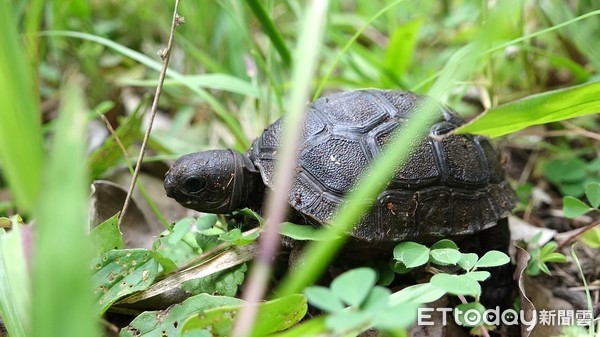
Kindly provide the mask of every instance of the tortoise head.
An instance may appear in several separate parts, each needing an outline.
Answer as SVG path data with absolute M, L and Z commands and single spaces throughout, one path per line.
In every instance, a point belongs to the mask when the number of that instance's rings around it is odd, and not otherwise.
M 225 214 L 248 205 L 251 191 L 255 190 L 254 186 L 258 174 L 251 161 L 245 156 L 238 152 L 231 150 L 212 150 L 185 155 L 179 158 L 166 174 L 164 185 L 167 195 L 173 198 L 183 206 L 202 212 Z

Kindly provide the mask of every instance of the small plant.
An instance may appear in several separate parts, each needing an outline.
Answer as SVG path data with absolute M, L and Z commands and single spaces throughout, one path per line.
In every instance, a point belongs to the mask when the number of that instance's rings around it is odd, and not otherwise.
M 412 242 L 404 242 L 397 245 L 394 250 L 395 272 L 405 273 L 414 268 L 423 266 L 434 274 L 430 280 L 431 284 L 449 294 L 460 296 L 463 303 L 454 308 L 456 316 L 463 326 L 472 327 L 471 334 L 476 335 L 481 335 L 483 329 L 489 329 L 494 328 L 484 324 L 482 319 L 485 308 L 479 301 L 482 290 L 480 284 L 491 276 L 490 272 L 478 269 L 504 265 L 510 262 L 510 258 L 503 252 L 492 250 L 485 253 L 481 258 L 476 253 L 461 253 L 458 247 L 453 241 L 445 239 L 437 242 L 429 248 L 423 245 Z M 459 274 L 451 274 L 442 271 L 435 266 L 450 266 L 457 265 L 463 273 Z M 480 312 L 479 319 L 475 321 L 466 316 L 466 313 L 474 311 Z M 471 296 L 475 298 L 475 302 L 467 302 L 464 296 Z
M 228 314 L 235 315 L 243 302 L 235 297 L 239 286 L 245 278 L 246 266 L 245 262 L 252 257 L 251 243 L 259 236 L 255 230 L 243 234 L 238 227 L 228 230 L 228 224 L 219 222 L 217 216 L 208 214 L 198 219 L 184 218 L 174 224 L 154 242 L 152 249 L 123 249 L 123 239 L 117 225 L 117 216 L 108 219 L 93 230 L 90 235 L 96 257 L 91 263 L 93 271 L 93 280 L 96 296 L 96 311 L 99 316 L 107 311 L 117 302 L 134 303 L 140 300 L 140 294 L 151 287 L 158 288 L 160 293 L 176 287 L 192 295 L 189 300 L 181 304 L 182 309 L 168 312 L 171 321 L 179 322 L 174 327 L 168 326 L 168 336 L 178 336 L 187 320 L 194 320 L 189 329 L 203 329 L 211 326 L 206 321 L 194 317 L 198 314 L 221 315 L 223 310 L 215 314 L 216 307 L 224 307 Z M 304 314 L 306 302 L 302 295 L 285 299 L 287 304 L 281 305 L 269 302 L 259 308 L 267 315 L 273 312 L 293 323 L 297 322 Z M 145 324 L 147 315 L 152 316 L 152 312 L 140 315 L 132 324 L 121 331 L 121 336 L 129 336 L 131 331 L 150 331 L 167 323 Z M 246 249 L 246 254 L 240 254 L 239 259 L 228 262 L 222 259 L 222 252 L 237 248 Z M 229 265 L 220 267 L 210 263 L 220 258 Z M 208 299 L 216 304 L 211 305 L 197 306 L 199 302 L 203 303 Z M 226 327 L 220 326 L 221 331 L 228 331 L 232 324 L 231 320 Z M 284 326 L 271 331 L 288 327 Z
M 567 196 L 563 198 L 563 206 L 564 212 L 566 217 L 573 218 L 584 214 L 589 212 L 593 210 L 600 211 L 598 208 L 600 205 L 600 183 L 594 183 L 590 183 L 585 186 L 585 195 L 589 202 L 589 204 L 573 196 Z
M 369 268 L 358 268 L 346 272 L 340 275 L 331 283 L 331 287 L 314 286 L 306 288 L 304 292 L 310 303 L 328 314 L 325 319 L 325 325 L 327 329 L 341 335 L 351 332 L 360 332 L 372 327 L 385 331 L 395 331 L 406 328 L 416 320 L 418 304 L 412 303 L 393 303 L 390 298 L 391 291 L 386 288 L 375 285 L 377 280 L 377 273 Z
M 537 244 L 541 236 L 541 232 L 538 232 L 528 243 L 529 252 L 531 256 L 526 271 L 529 276 L 536 276 L 543 272 L 548 275 L 552 275 L 546 263 L 554 262 L 555 263 L 563 263 L 567 261 L 566 256 L 561 253 L 557 252 L 558 244 L 553 241 L 547 243 L 541 247 Z
M 543 169 L 544 175 L 549 181 L 557 186 L 563 195 L 572 195 L 578 197 L 582 196 L 586 192 L 584 186 L 594 183 L 600 183 L 600 178 L 597 173 L 600 172 L 600 157 L 588 163 L 579 158 L 565 160 L 554 160 L 546 163 Z
M 480 258 L 474 253 L 461 253 L 455 243 L 450 240 L 440 240 L 429 248 L 421 244 L 413 242 L 402 242 L 395 247 L 392 268 L 397 273 L 407 273 L 413 269 L 423 266 L 434 275 L 429 282 L 406 288 L 393 294 L 386 288 L 376 285 L 376 283 L 389 283 L 378 279 L 376 271 L 368 268 L 353 269 L 338 276 L 331 284 L 330 288 L 320 286 L 308 287 L 304 292 L 310 304 L 326 312 L 324 328 L 337 334 L 357 333 L 372 327 L 391 333 L 406 328 L 416 320 L 418 303 L 429 303 L 446 294 L 475 297 L 475 302 L 461 304 L 456 308 L 464 312 L 474 309 L 484 312 L 485 308 L 478 302 L 481 291 L 480 283 L 490 277 L 490 272 L 477 269 L 503 265 L 511 261 L 507 255 L 498 251 L 489 251 Z M 442 272 L 438 267 L 457 265 L 465 273 L 457 275 Z M 463 318 L 464 325 L 481 329 L 481 321 L 474 325 Z
M 431 283 L 451 294 L 456 295 L 467 295 L 474 296 L 477 300 L 481 294 L 481 287 L 479 283 L 490 277 L 490 273 L 487 271 L 478 270 L 478 268 L 494 267 L 506 264 L 510 262 L 510 258 L 505 254 L 499 251 L 492 250 L 487 252 L 480 259 L 476 253 L 461 253 L 455 243 L 450 240 L 445 239 L 437 242 L 429 248 L 423 245 L 413 242 L 404 242 L 397 245 L 394 250 L 394 259 L 396 262 L 394 266 L 394 270 L 399 273 L 405 273 L 414 268 L 427 265 L 426 269 L 435 274 L 431 279 Z M 455 275 L 442 272 L 432 265 L 442 266 L 457 265 L 465 272 L 463 274 Z
M 585 195 L 588 201 L 586 202 L 572 196 L 567 196 L 563 198 L 563 208 L 565 216 L 569 218 L 574 218 L 587 213 L 591 211 L 600 212 L 600 183 L 594 183 L 590 183 L 585 186 Z M 600 222 L 596 222 L 589 225 L 579 232 L 579 239 L 585 244 L 593 248 L 600 248 L 600 229 L 598 226 Z

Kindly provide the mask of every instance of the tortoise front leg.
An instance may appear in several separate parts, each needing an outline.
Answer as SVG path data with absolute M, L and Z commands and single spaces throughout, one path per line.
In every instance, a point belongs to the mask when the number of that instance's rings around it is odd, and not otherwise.
M 512 303 L 512 292 L 514 285 L 513 277 L 514 265 L 511 263 L 505 265 L 488 269 L 492 276 L 482 284 L 482 291 L 481 302 L 488 307 L 492 308 L 498 306 L 503 309 L 510 308 Z M 497 250 L 507 254 L 510 242 L 510 233 L 508 223 L 508 218 L 503 218 L 498 220 L 497 225 L 488 229 L 478 233 L 478 237 L 480 245 L 480 256 L 491 250 Z

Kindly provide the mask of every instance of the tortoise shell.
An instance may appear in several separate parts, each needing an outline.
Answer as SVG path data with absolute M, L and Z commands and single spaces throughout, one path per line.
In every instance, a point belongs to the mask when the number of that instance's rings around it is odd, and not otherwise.
M 515 193 L 507 182 L 497 154 L 488 140 L 481 136 L 448 134 L 464 122 L 455 112 L 441 105 L 437 110 L 436 119 L 427 137 L 415 146 L 405 165 L 399 169 L 387 187 L 378 197 L 372 209 L 354 229 L 352 236 L 359 240 L 369 242 L 397 242 L 403 240 L 431 241 L 440 238 L 474 234 L 496 225 L 498 220 L 507 216 L 516 203 Z M 295 211 L 314 224 L 328 224 L 344 198 L 388 141 L 396 128 L 402 128 L 411 114 L 416 112 L 426 98 L 410 92 L 371 89 L 337 93 L 317 100 L 308 107 L 302 131 L 297 164 L 289 196 L 289 203 Z M 269 126 L 253 144 L 247 155 L 258 169 L 266 186 L 273 189 L 273 174 L 282 132 L 282 118 Z

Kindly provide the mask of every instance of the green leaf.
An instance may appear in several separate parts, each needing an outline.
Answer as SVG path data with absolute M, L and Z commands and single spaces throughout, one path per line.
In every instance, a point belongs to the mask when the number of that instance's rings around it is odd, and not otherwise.
M 376 282 L 377 275 L 371 268 L 358 268 L 347 271 L 335 278 L 331 283 L 331 291 L 344 302 L 349 305 L 358 307 L 365 299 Z
M 205 214 L 205 215 L 201 217 L 196 220 L 196 228 L 200 231 L 212 228 L 217 222 L 218 220 L 218 216 L 214 214 Z
M 234 211 L 234 215 L 238 214 L 242 214 L 258 221 L 261 227 L 264 225 L 265 221 L 263 217 L 253 210 L 249 208 L 244 208 L 236 211 Z
M 123 248 L 123 238 L 118 225 L 118 218 L 119 212 L 112 217 L 108 219 L 91 230 L 89 237 L 90 236 L 92 256 L 97 256 L 110 250 Z
M 92 177 L 98 177 L 108 170 L 115 167 L 118 162 L 122 159 L 124 155 L 114 136 L 110 136 L 101 146 L 96 149 L 88 156 L 87 161 Z M 141 138 L 140 130 L 142 123 L 142 118 L 148 104 L 148 97 L 141 101 L 133 112 L 128 117 L 121 121 L 115 133 L 119 140 L 125 149 L 129 148 L 133 143 Z
M 411 268 L 407 268 L 402 262 L 397 262 L 391 261 L 391 267 L 394 272 L 398 274 L 405 274 L 410 273 L 412 269 Z
M 505 253 L 498 251 L 494 250 L 490 250 L 483 255 L 477 262 L 475 266 L 479 268 L 480 267 L 494 267 L 506 264 L 510 262 L 510 258 Z
M 208 229 L 197 231 L 201 234 L 205 236 L 219 236 L 225 233 L 225 230 L 221 228 L 217 227 L 213 227 Z
M 326 330 L 325 321 L 326 315 L 321 315 L 310 319 L 307 319 L 296 325 L 282 332 L 277 333 L 272 337 L 297 337 L 316 336 Z
M 459 249 L 455 242 L 454 242 L 451 240 L 446 239 L 442 239 L 437 242 L 430 247 L 432 250 L 435 249 L 440 249 L 444 248 L 457 250 Z
M 381 261 L 377 261 L 372 265 L 368 266 L 376 270 L 377 274 L 377 284 L 383 286 L 388 286 L 394 281 L 395 277 L 395 273 L 394 269 L 389 265 L 391 264 Z
M 597 208 L 600 206 L 600 183 L 590 183 L 586 185 L 585 189 L 585 193 L 592 207 Z
M 2 165 L 2 174 L 9 186 L 11 193 L 20 209 L 25 212 L 33 212 L 37 206 L 42 188 L 42 172 L 47 169 L 44 162 L 43 137 L 41 130 L 40 105 L 39 91 L 34 89 L 38 86 L 31 66 L 36 62 L 28 58 L 23 48 L 22 32 L 17 32 L 17 22 L 22 20 L 15 15 L 16 3 L 3 1 L 0 5 L 0 39 L 3 51 L 0 58 L 0 100 L 0 161 Z
M 462 326 L 472 327 L 481 325 L 484 323 L 483 319 L 486 308 L 480 303 L 476 302 L 470 303 L 464 303 L 457 306 L 454 310 L 454 317 L 459 321 Z
M 454 265 L 458 263 L 463 255 L 459 251 L 453 248 L 442 248 L 440 249 L 431 249 L 430 253 L 432 260 L 431 262 L 442 266 L 447 265 Z
M 548 267 L 545 263 L 541 262 L 538 267 L 540 267 L 538 268 L 546 274 L 549 275 L 551 275 L 551 272 Z
M 431 279 L 431 284 L 442 289 L 451 294 L 456 295 L 464 295 L 479 296 L 481 293 L 481 287 L 479 283 L 472 278 L 466 275 L 453 275 L 441 273 L 434 275 Z
M 338 333 L 348 331 L 352 329 L 357 329 L 362 330 L 367 327 L 371 317 L 368 313 L 360 311 L 355 311 L 343 310 L 345 311 L 340 311 L 326 317 L 326 327 L 334 332 Z
M 312 226 L 306 225 L 300 225 L 288 222 L 283 222 L 279 233 L 293 239 L 303 241 L 309 240 L 314 241 L 320 241 L 326 239 L 321 230 Z M 336 238 L 340 238 L 337 235 Z
M 600 112 L 600 102 L 598 98 L 600 94 L 600 82 L 593 82 L 581 85 L 534 95 L 491 109 L 485 114 L 464 126 L 457 129 L 457 133 L 467 133 L 485 135 L 496 137 L 515 132 L 530 126 L 548 123 Z
M 562 183 L 558 186 L 560 191 L 562 195 L 568 196 L 581 197 L 584 195 L 585 191 L 584 185 L 584 181 L 579 181 L 572 183 L 568 182 L 564 182 Z
M 214 273 L 202 278 L 190 280 L 185 282 L 181 285 L 181 289 L 192 294 L 208 293 L 208 294 L 234 297 L 238 292 L 238 287 L 243 283 L 247 269 L 246 264 L 241 264 L 219 272 Z
M 583 181 L 587 174 L 587 166 L 586 162 L 579 158 L 574 158 L 567 160 L 554 160 L 546 163 L 543 168 L 544 176 L 550 181 L 555 184 L 560 185 L 567 182 L 575 183 L 579 183 Z
M 271 19 L 270 15 L 266 11 L 259 0 L 247 0 L 246 2 L 251 9 L 253 13 L 262 26 L 263 30 L 269 38 L 275 48 L 279 54 L 285 66 L 289 66 L 291 62 L 291 55 L 289 50 L 282 36 L 274 22 Z
M 424 283 L 407 287 L 397 292 L 390 295 L 390 302 L 392 306 L 397 305 L 401 303 L 429 303 L 437 300 L 446 294 L 444 290 L 429 283 Z
M 474 271 L 464 274 L 470 277 L 476 281 L 480 282 L 484 281 L 490 277 L 491 276 L 490 272 L 486 271 Z
M 426 264 L 429 260 L 429 248 L 423 245 L 413 242 L 403 242 L 395 246 L 394 251 L 394 258 L 398 261 L 403 262 L 407 268 L 414 268 Z
M 595 248 L 600 248 L 600 227 L 597 226 L 582 234 L 580 238 L 581 241 L 590 247 Z
M 542 231 L 538 231 L 529 241 L 529 243 L 534 244 L 538 243 L 538 242 L 541 238 L 543 234 L 543 232 Z
M 85 101 L 87 95 L 84 91 L 84 78 L 73 73 L 65 75 L 66 81 L 60 91 L 60 110 L 49 156 L 43 167 L 44 175 L 42 192 L 38 202 L 32 265 L 32 298 L 31 317 L 33 324 L 32 336 L 96 336 L 100 329 L 96 322 L 91 320 L 97 309 L 94 304 L 94 296 L 90 290 L 92 286 L 91 272 L 88 268 L 90 248 L 86 231 L 88 202 L 90 184 L 87 169 L 81 164 L 85 162 L 87 119 L 85 115 L 87 108 Z M 69 317 L 69 324 L 64 323 L 65 317 Z
M 11 220 L 13 228 L 10 232 L 6 233 L 4 229 L 0 228 L 0 285 L 0 313 L 8 333 L 7 336 L 22 337 L 31 336 L 31 323 L 30 315 L 31 291 L 30 287 L 31 283 L 30 272 L 28 268 L 27 259 L 25 255 L 25 237 L 23 231 L 29 231 L 31 228 L 24 227 L 16 221 L 15 216 Z
M 170 245 L 174 245 L 178 243 L 190 231 L 192 224 L 195 220 L 192 218 L 183 218 L 175 223 L 170 229 L 171 233 L 165 237 Z
M 209 73 L 211 74 L 189 75 L 182 75 L 181 79 L 185 81 L 189 85 L 193 85 L 201 88 L 226 91 L 249 97 L 260 97 L 260 92 L 257 86 L 246 80 L 228 74 L 220 73 Z M 141 80 L 127 77 L 117 79 L 117 84 L 127 86 L 133 86 L 156 87 L 157 83 L 156 79 Z M 181 85 L 180 81 L 168 79 L 164 81 L 164 88 Z
M 553 252 L 557 249 L 558 245 L 555 241 L 551 241 L 547 243 L 540 249 L 539 255 L 543 257 Z
M 564 254 L 556 252 L 552 253 L 550 253 L 546 255 L 542 256 L 542 261 L 545 262 L 562 263 L 567 262 L 566 257 Z
M 466 271 L 468 271 L 472 269 L 475 265 L 478 259 L 478 258 L 477 254 L 473 253 L 462 253 L 461 258 L 458 263 L 460 267 Z
M 600 157 L 598 157 L 587 163 L 587 170 L 591 172 L 596 172 L 600 171 Z
M 375 318 L 374 325 L 377 328 L 383 330 L 389 330 L 404 329 L 409 327 L 416 322 L 417 318 L 419 304 L 413 303 L 401 303 L 386 310 Z
M 159 251 L 151 250 L 150 252 L 153 258 L 154 259 L 159 263 L 162 268 L 162 273 L 165 274 L 169 274 L 173 272 L 178 269 L 178 268 L 175 262 L 169 258 L 164 256 L 161 251 Z
M 170 244 L 168 239 L 171 234 L 168 230 L 166 236 L 160 237 L 154 242 L 153 247 L 155 253 L 159 254 L 162 259 L 157 260 L 161 265 L 164 263 L 170 264 L 167 260 L 169 260 L 178 266 L 183 266 L 188 261 L 198 256 L 202 251 L 195 241 L 194 233 L 189 233 L 184 236 L 184 239 L 180 240 L 175 244 Z
M 158 273 L 158 264 L 151 256 L 149 251 L 141 249 L 134 249 L 130 250 L 113 250 L 107 252 L 91 261 L 92 268 L 95 273 L 92 280 L 97 298 L 97 309 L 98 315 L 104 313 L 112 303 L 128 294 L 148 288 L 153 282 Z
M 344 309 L 345 307 L 339 297 L 332 292 L 329 288 L 321 286 L 313 286 L 305 289 L 304 293 L 307 298 L 309 303 L 314 306 L 320 309 L 330 313 L 336 312 Z
M 538 260 L 530 260 L 527 267 L 526 271 L 528 275 L 533 276 L 538 276 L 541 270 L 540 266 L 544 263 Z
M 414 20 L 397 26 L 391 36 L 386 49 L 384 57 L 384 61 L 385 67 L 389 73 L 398 79 L 402 78 L 408 68 L 411 59 L 414 53 L 414 49 L 417 41 L 419 31 L 422 25 L 422 20 Z
M 574 218 L 581 215 L 585 214 L 591 210 L 590 206 L 578 199 L 574 197 L 570 196 L 563 197 L 563 208 L 565 216 L 569 218 Z
M 248 235 L 242 235 L 240 228 L 235 228 L 231 230 L 220 235 L 219 238 L 220 240 L 231 243 L 235 245 L 240 246 L 248 244 L 253 242 L 259 237 L 259 233 L 256 231 L 246 234 Z
M 190 317 L 195 314 L 200 313 L 206 310 L 220 307 L 238 305 L 243 301 L 236 298 L 217 296 L 213 296 L 206 294 L 201 294 L 191 297 L 165 310 L 157 311 L 148 311 L 139 315 L 127 326 L 121 329 L 119 337 L 171 337 L 180 336 L 184 322 Z
M 361 307 L 361 310 L 370 314 L 374 316 L 378 315 L 379 313 L 387 308 L 389 303 L 390 290 L 386 288 L 379 286 L 375 286 L 369 293 L 367 297 Z
M 255 320 L 255 325 L 252 336 L 264 336 L 274 332 L 285 330 L 300 321 L 304 316 L 307 310 L 307 304 L 306 299 L 303 295 L 297 294 L 291 295 L 254 305 L 258 306 L 258 314 Z M 231 336 L 233 325 L 236 317 L 239 312 L 241 305 L 230 306 L 206 310 L 189 318 L 183 325 L 182 332 L 198 329 L 208 329 L 215 336 Z

